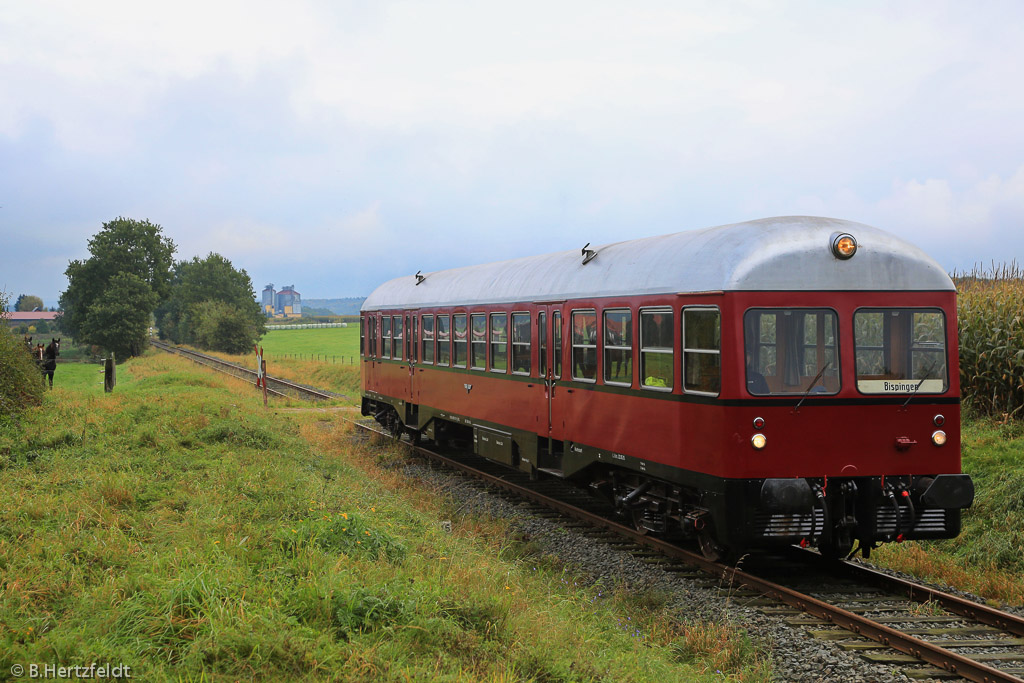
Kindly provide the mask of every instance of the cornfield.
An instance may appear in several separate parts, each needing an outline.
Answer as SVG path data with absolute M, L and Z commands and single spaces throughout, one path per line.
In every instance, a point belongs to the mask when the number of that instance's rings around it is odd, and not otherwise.
M 970 273 L 952 273 L 958 291 L 958 308 L 961 391 L 967 408 L 979 414 L 1017 418 L 1024 417 L 1024 271 L 1014 262 L 1010 264 L 993 265 L 989 271 L 975 267 Z

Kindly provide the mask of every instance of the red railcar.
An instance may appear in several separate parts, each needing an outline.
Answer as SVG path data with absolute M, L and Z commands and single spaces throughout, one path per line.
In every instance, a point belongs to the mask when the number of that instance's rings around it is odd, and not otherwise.
M 955 288 L 946 273 L 919 249 L 870 226 L 827 218 L 785 217 L 763 220 L 396 279 L 382 285 L 365 301 L 361 315 L 363 413 L 415 438 L 463 442 L 481 456 L 530 473 L 573 480 L 609 498 L 639 528 L 663 535 L 695 535 L 709 556 L 802 542 L 835 556 L 893 540 L 954 537 L 959 532 L 961 511 L 973 501 L 973 483 L 960 470 L 960 411 Z

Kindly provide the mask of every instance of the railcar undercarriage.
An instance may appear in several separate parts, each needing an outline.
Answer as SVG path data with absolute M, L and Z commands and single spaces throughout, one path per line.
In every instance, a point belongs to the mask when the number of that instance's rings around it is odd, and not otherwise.
M 866 558 L 879 543 L 954 537 L 960 531 L 960 510 L 972 504 L 974 491 L 970 477 L 962 474 L 914 475 L 880 477 L 724 479 L 667 468 L 663 472 L 679 481 L 671 481 L 620 465 L 608 465 L 602 451 L 562 442 L 550 443 L 531 434 L 522 437 L 533 440 L 533 449 L 521 447 L 516 435 L 494 428 L 462 424 L 455 415 L 449 420 L 433 416 L 417 427 L 406 404 L 403 416 L 391 403 L 364 398 L 363 414 L 372 416 L 396 437 L 407 432 L 416 443 L 423 437 L 440 445 L 469 450 L 488 459 L 537 476 L 542 474 L 571 480 L 614 505 L 621 517 L 639 531 L 672 540 L 697 540 L 703 553 L 712 559 L 727 560 L 744 553 L 795 544 L 818 548 L 822 555 L 832 558 L 850 557 L 859 552 Z M 572 453 L 573 463 L 563 462 L 563 454 Z

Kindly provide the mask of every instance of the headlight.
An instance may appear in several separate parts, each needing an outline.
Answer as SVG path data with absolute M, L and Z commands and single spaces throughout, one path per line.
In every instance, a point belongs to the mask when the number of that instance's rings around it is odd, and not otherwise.
M 831 250 L 835 257 L 842 260 L 850 259 L 856 253 L 858 245 L 855 238 L 851 235 L 847 233 L 836 233 L 832 236 L 831 243 Z
M 756 433 L 751 439 L 751 444 L 755 450 L 761 450 L 765 447 L 766 443 L 766 439 L 765 435 L 761 433 Z
M 947 436 L 945 432 L 941 430 L 938 430 L 933 433 L 931 438 L 934 445 L 941 446 L 945 444 L 947 440 Z

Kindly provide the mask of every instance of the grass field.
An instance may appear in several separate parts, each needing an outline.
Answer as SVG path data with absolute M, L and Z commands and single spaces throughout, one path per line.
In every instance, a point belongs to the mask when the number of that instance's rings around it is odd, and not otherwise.
M 134 678 L 147 681 L 326 680 L 372 681 L 584 681 L 745 680 L 768 680 L 770 673 L 737 624 L 691 624 L 656 601 L 607 587 L 576 586 L 571 574 L 511 539 L 503 523 L 464 515 L 440 492 L 426 490 L 403 477 L 395 445 L 355 445 L 335 413 L 303 405 L 277 404 L 267 411 L 246 383 L 206 371 L 176 356 L 154 353 L 119 366 L 116 392 L 103 394 L 97 365 L 63 365 L 41 409 L 31 409 L 17 422 L 0 417 L 0 669 L 33 664 L 87 665 L 92 662 L 128 665 Z M 624 631 L 618 624 L 626 617 L 636 626 Z M 452 533 L 445 533 L 440 521 L 452 520 Z
M 359 333 L 358 324 L 353 324 L 346 328 L 325 328 L 269 331 L 261 341 L 268 362 L 287 356 L 309 357 L 318 357 L 329 361 L 351 363 L 358 361 L 359 345 Z

